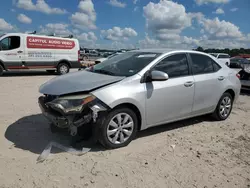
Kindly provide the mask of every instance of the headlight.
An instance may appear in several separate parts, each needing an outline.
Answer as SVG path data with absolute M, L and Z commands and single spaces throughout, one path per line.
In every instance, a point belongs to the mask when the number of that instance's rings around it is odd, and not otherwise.
M 73 113 L 78 113 L 82 111 L 84 105 L 85 105 L 95 100 L 96 98 L 96 97 L 92 95 L 88 95 L 83 98 L 60 98 L 56 99 L 51 102 L 47 103 L 50 107 L 56 110 L 57 110 L 61 111 L 66 114 Z

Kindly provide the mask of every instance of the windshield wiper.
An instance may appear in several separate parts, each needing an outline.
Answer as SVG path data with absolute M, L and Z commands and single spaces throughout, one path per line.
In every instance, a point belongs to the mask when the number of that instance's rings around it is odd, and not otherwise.
M 99 69 L 97 70 L 91 70 L 94 72 L 103 74 L 110 75 L 114 76 L 115 74 L 114 73 L 107 70 Z

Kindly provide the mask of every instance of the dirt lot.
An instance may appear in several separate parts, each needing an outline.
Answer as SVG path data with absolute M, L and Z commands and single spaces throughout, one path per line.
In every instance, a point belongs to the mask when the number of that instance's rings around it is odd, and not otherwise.
M 77 156 L 56 150 L 42 163 L 37 163 L 36 159 L 50 141 L 56 141 L 63 143 L 67 140 L 66 136 L 52 134 L 49 129 L 47 121 L 41 116 L 37 102 L 38 94 L 38 87 L 43 83 L 53 77 L 44 73 L 10 75 L 0 78 L 0 151 L 0 188 L 10 187 L 15 188 L 22 187 L 29 188 L 44 187 L 73 188 L 92 187 L 133 187 L 144 188 L 169 187 L 182 188 L 196 187 L 200 188 L 221 187 L 250 188 L 250 95 L 245 93 L 241 95 L 235 106 L 229 119 L 223 122 L 213 122 L 209 117 L 200 117 L 154 128 L 141 132 L 136 139 L 128 146 L 124 148 L 110 151 L 104 151 L 100 145 L 94 145 L 89 153 L 82 156 Z

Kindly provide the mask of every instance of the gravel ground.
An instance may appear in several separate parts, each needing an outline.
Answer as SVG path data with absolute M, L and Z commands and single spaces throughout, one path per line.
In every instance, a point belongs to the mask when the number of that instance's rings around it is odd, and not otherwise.
M 37 102 L 39 86 L 54 76 L 41 72 L 35 73 L 9 74 L 0 78 L 0 130 L 1 134 L 0 139 L 0 188 L 10 187 L 15 188 L 23 187 L 27 188 L 46 187 L 66 188 L 71 187 L 77 188 L 90 187 L 124 187 L 153 188 L 180 187 L 187 188 L 191 187 L 204 188 L 216 187 L 231 188 L 250 188 L 250 106 L 249 93 L 242 94 L 236 104 L 229 119 L 222 122 L 215 122 L 208 117 L 198 117 L 172 124 L 165 125 L 149 129 L 138 134 L 138 138 L 127 147 L 115 150 L 104 150 L 100 145 L 94 145 L 89 153 L 82 156 L 77 156 L 55 149 L 44 163 L 37 163 L 36 159 L 50 141 L 64 142 L 68 137 L 58 134 L 52 134 L 48 127 L 48 123 L 41 114 Z

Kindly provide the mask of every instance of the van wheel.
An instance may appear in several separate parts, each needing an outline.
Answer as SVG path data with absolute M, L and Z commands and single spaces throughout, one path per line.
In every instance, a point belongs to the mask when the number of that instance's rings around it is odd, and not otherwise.
M 68 64 L 64 63 L 60 63 L 57 68 L 57 72 L 61 75 L 67 74 L 68 73 L 70 69 Z
M 55 70 L 45 70 L 50 74 L 56 73 L 55 72 Z
M 4 69 L 0 64 L 0 76 L 2 76 L 4 71 Z
M 220 99 L 214 112 L 212 116 L 217 120 L 219 121 L 224 120 L 226 120 L 229 116 L 232 110 L 233 104 L 233 99 L 231 95 L 231 94 L 226 92 L 226 93 L 223 94 Z
M 136 114 L 133 111 L 128 108 L 120 108 L 112 110 L 105 119 L 101 124 L 99 128 L 100 129 L 98 141 L 106 148 L 109 149 L 114 149 L 127 146 L 134 138 L 136 135 L 137 130 L 138 126 L 138 122 Z

